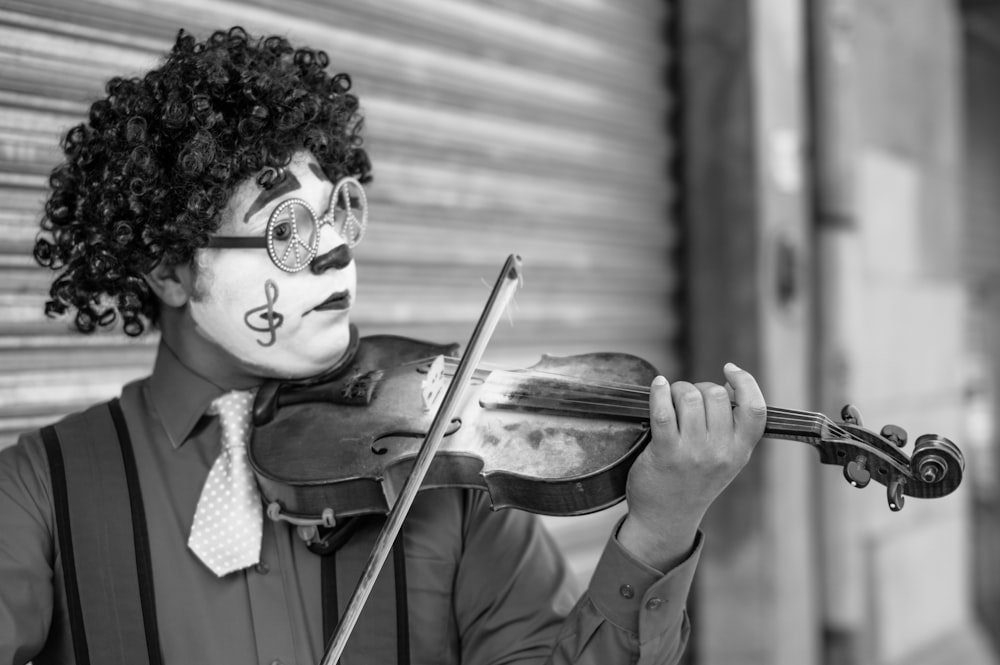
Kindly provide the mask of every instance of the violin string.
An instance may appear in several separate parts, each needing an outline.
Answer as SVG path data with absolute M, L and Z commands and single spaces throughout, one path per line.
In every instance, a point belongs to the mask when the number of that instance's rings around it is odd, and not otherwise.
M 649 419 L 648 407 L 621 405 L 617 406 L 591 400 L 560 399 L 531 396 L 532 400 L 521 404 L 539 409 L 552 409 L 570 415 L 577 413 L 600 417 L 619 418 L 633 418 L 643 420 Z M 822 431 L 822 421 L 816 418 L 779 416 L 767 418 L 766 430 L 773 434 L 789 433 L 799 435 L 815 435 L 819 437 Z M 839 431 L 842 438 L 852 438 L 845 432 Z
M 774 416 L 781 414 L 796 418 L 804 419 L 810 422 L 822 423 L 828 417 L 817 413 L 784 409 L 768 406 L 769 415 Z M 599 396 L 620 405 L 639 404 L 646 404 L 647 400 L 638 401 L 628 395 L 605 394 Z M 523 386 L 524 382 L 519 380 L 515 375 L 504 380 L 491 381 L 490 385 L 501 389 L 506 386 Z M 509 393 L 521 397 L 530 397 L 531 393 L 523 391 L 515 393 Z M 578 390 L 577 395 L 591 397 L 593 393 Z M 641 391 L 643 395 L 648 396 L 648 390 Z M 583 384 L 590 388 L 593 384 Z M 568 394 L 574 394 L 571 390 Z
M 494 371 L 491 376 L 500 375 L 500 379 L 492 379 L 491 384 L 506 385 L 522 385 L 525 378 L 540 376 L 556 378 L 568 383 L 591 388 L 607 388 L 618 391 L 617 395 L 602 395 L 606 399 L 617 399 L 621 405 L 627 405 L 633 394 L 644 396 L 647 403 L 650 391 L 648 387 L 617 382 L 588 382 L 581 378 L 563 374 L 549 370 L 512 371 L 500 369 Z M 798 419 L 793 422 L 797 424 L 805 423 L 819 430 L 825 424 L 840 438 L 854 439 L 849 433 L 839 427 L 825 415 L 812 412 L 798 411 L 768 406 L 768 421 L 772 423 L 772 417 L 780 413 Z M 582 392 L 578 394 L 590 396 L 590 393 Z M 593 406 L 601 403 L 593 402 Z
M 649 392 L 648 386 L 609 381 L 593 382 L 588 382 L 583 379 L 550 370 L 529 370 L 513 371 L 500 368 L 493 370 L 493 374 L 499 374 L 515 382 L 524 377 L 545 376 L 559 379 L 568 383 L 573 383 L 590 387 L 601 387 L 615 389 L 625 393 L 630 393 L 648 396 Z M 825 415 L 812 412 L 796 411 L 768 406 L 769 418 L 772 413 L 781 412 L 806 418 L 810 422 L 814 422 L 818 426 L 825 424 L 839 437 L 851 439 L 855 438 L 835 423 Z M 490 368 L 490 363 L 482 363 L 481 367 Z M 456 365 L 458 360 L 452 360 Z M 450 359 L 446 358 L 446 363 Z
M 792 417 L 804 418 L 810 422 L 814 421 L 821 422 L 828 418 L 824 415 L 811 412 L 791 410 L 768 406 L 769 417 L 781 414 Z M 637 404 L 644 404 L 648 403 L 648 390 L 643 392 L 647 399 L 636 400 L 628 394 L 604 394 L 599 396 L 611 402 L 622 405 Z M 518 380 L 515 376 L 505 380 L 491 381 L 490 385 L 501 389 L 507 386 L 523 386 L 524 382 Z M 582 391 L 575 393 L 569 390 L 567 394 L 591 397 L 593 393 Z M 531 394 L 523 390 L 514 394 L 528 398 Z M 588 388 L 594 384 L 587 384 Z
M 520 400 L 520 404 L 537 408 L 559 406 L 566 408 L 583 407 L 593 407 L 609 409 L 606 411 L 594 411 L 595 415 L 618 415 L 625 413 L 648 417 L 648 402 L 633 400 L 620 400 L 596 399 L 593 395 L 581 393 L 577 395 L 570 393 L 570 397 L 550 397 L 540 396 L 525 390 L 516 390 L 504 393 L 505 397 L 512 400 Z M 828 419 L 820 414 L 813 414 L 806 412 L 798 412 L 777 408 L 769 408 L 767 423 L 773 428 L 786 427 L 799 431 L 805 428 L 818 431 Z M 846 432 L 833 425 L 833 430 L 842 436 L 850 437 Z
M 600 397 L 610 402 L 626 406 L 632 404 L 640 404 L 644 405 L 648 402 L 648 391 L 643 392 L 647 399 L 637 400 L 628 394 L 597 394 L 582 390 L 575 392 L 571 391 L 564 391 L 570 395 L 577 395 L 581 397 Z M 520 391 L 512 391 L 507 394 L 522 397 L 529 397 L 533 394 L 527 391 L 524 382 L 514 377 L 504 380 L 492 380 L 489 385 L 494 389 L 501 390 L 508 386 L 519 387 Z M 808 420 L 827 419 L 822 414 L 784 409 L 777 407 L 768 407 L 769 415 L 776 415 L 781 414 L 793 417 L 804 418 Z M 588 388 L 594 384 L 586 384 Z
M 549 408 L 570 413 L 577 412 L 596 416 L 619 417 L 629 416 L 641 419 L 649 419 L 648 405 L 637 403 L 610 404 L 606 402 L 583 399 L 549 398 L 539 397 L 529 393 L 522 393 L 521 395 L 513 394 L 512 398 L 523 397 L 528 398 L 521 405 L 539 408 Z M 774 434 L 784 431 L 796 434 L 813 434 L 821 438 L 826 417 L 795 414 L 783 415 L 770 412 L 767 419 L 766 430 Z M 834 425 L 828 423 L 827 431 L 839 438 L 850 440 L 855 439 L 849 433 Z
M 629 395 L 642 395 L 648 398 L 649 390 L 647 386 L 611 381 L 587 381 L 581 378 L 549 370 L 528 370 L 514 371 L 498 368 L 491 371 L 491 385 L 496 384 L 501 388 L 505 385 L 520 385 L 524 378 L 545 377 L 555 378 L 567 383 L 592 388 L 608 388 L 618 391 L 619 395 L 601 395 L 604 400 L 620 400 L 612 403 L 617 407 L 641 409 L 645 407 L 648 415 L 648 404 L 646 400 L 632 402 Z M 830 432 L 839 437 L 847 439 L 855 439 L 852 435 L 823 414 L 768 406 L 768 423 L 774 426 L 786 425 L 796 427 L 809 424 L 819 430 L 825 425 Z M 565 401 L 590 406 L 605 406 L 608 401 L 578 400 L 570 399 Z M 457 364 L 458 360 L 445 357 L 446 364 Z M 594 394 L 581 391 L 579 396 L 592 397 Z M 491 364 L 481 363 L 480 367 L 490 370 Z M 533 397 L 527 393 L 522 393 L 517 397 Z M 499 375 L 501 379 L 492 378 Z

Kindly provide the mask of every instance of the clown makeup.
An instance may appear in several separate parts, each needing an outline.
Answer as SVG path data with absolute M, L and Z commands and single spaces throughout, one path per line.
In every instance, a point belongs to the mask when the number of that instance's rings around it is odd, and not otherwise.
M 270 177 L 260 177 L 256 179 L 262 190 L 253 202 L 243 217 L 244 224 L 249 223 L 250 219 L 269 203 L 276 200 L 287 196 L 292 192 L 301 188 L 301 184 L 294 175 L 286 170 L 276 171 L 268 167 L 262 176 L 266 175 Z M 327 179 L 323 175 L 321 179 Z
M 244 367 L 261 377 L 292 378 L 314 375 L 335 364 L 349 344 L 349 314 L 356 287 L 356 268 L 344 241 L 332 224 L 320 227 L 317 256 L 311 267 L 291 273 L 274 264 L 267 251 L 255 247 L 199 250 L 199 295 L 190 299 L 190 314 L 198 333 L 229 352 Z M 259 238 L 264 235 L 271 213 L 290 198 L 303 200 L 322 214 L 328 209 L 334 188 L 309 152 L 298 152 L 288 166 L 285 178 L 263 193 L 252 176 L 239 185 L 223 217 L 217 236 Z M 327 256 L 342 254 L 345 260 L 322 260 Z
M 274 310 L 274 305 L 278 298 L 278 287 L 273 280 L 267 279 L 264 285 L 266 304 L 248 311 L 244 317 L 245 325 L 256 332 L 266 332 L 270 335 L 269 340 L 265 342 L 258 339 L 257 342 L 262 346 L 272 346 L 276 340 L 276 331 L 283 323 L 284 317 L 281 313 Z M 263 320 L 263 324 L 256 323 L 258 319 Z

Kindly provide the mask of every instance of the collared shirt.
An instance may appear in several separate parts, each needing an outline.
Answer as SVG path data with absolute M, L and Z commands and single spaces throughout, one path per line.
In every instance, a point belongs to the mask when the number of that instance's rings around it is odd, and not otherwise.
M 635 663 L 661 665 L 678 662 L 689 633 L 685 604 L 701 547 L 701 535 L 690 557 L 665 576 L 634 558 L 610 537 L 586 592 L 578 597 L 558 548 L 534 515 L 515 510 L 491 511 L 486 492 L 448 489 L 420 492 L 404 527 L 412 663 Z M 185 547 L 196 505 L 209 470 L 220 451 L 218 419 L 206 415 L 209 403 L 223 391 L 184 366 L 163 343 L 151 376 L 126 386 L 120 399 L 135 453 L 151 545 L 155 599 L 163 662 L 167 665 L 221 664 L 314 665 L 323 655 L 320 562 L 286 523 L 265 520 L 260 565 L 218 579 Z M 48 662 L 73 663 L 47 460 L 39 433 L 34 431 L 0 452 L 0 665 L 27 663 L 43 652 Z M 379 591 L 381 578 L 342 659 L 344 664 L 394 662 L 394 641 L 384 637 L 395 625 L 392 589 Z M 368 555 L 377 529 L 363 528 L 337 553 L 337 588 L 342 610 Z

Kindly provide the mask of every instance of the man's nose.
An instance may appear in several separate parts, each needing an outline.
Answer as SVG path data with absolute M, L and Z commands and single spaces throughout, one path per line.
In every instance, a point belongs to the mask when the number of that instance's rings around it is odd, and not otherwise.
M 342 269 L 349 265 L 353 258 L 353 253 L 351 248 L 347 244 L 342 242 L 329 251 L 314 257 L 310 264 L 310 269 L 313 274 L 321 274 L 329 269 Z

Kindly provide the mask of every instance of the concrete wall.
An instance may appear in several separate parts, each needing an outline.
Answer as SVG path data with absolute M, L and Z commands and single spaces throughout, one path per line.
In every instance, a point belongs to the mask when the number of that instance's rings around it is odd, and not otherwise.
M 963 394 L 967 378 L 966 297 L 961 275 L 961 30 L 957 5 L 941 0 L 830 2 L 839 8 L 825 28 L 835 33 L 829 54 L 850 103 L 841 109 L 852 117 L 840 124 L 843 134 L 825 137 L 840 142 L 842 224 L 820 231 L 827 269 L 821 318 L 828 323 L 820 370 L 839 379 L 823 391 L 826 409 L 836 409 L 838 398 L 860 405 L 867 427 L 877 431 L 888 422 L 908 429 L 911 443 L 922 433 L 937 433 L 958 439 L 964 429 Z M 826 561 L 823 610 L 829 631 L 848 640 L 836 650 L 834 662 L 876 664 L 927 662 L 989 662 L 977 635 L 971 607 L 969 492 L 930 501 L 910 500 L 901 514 L 889 513 L 884 494 L 868 491 L 844 495 L 841 479 L 823 476 L 823 552 Z

